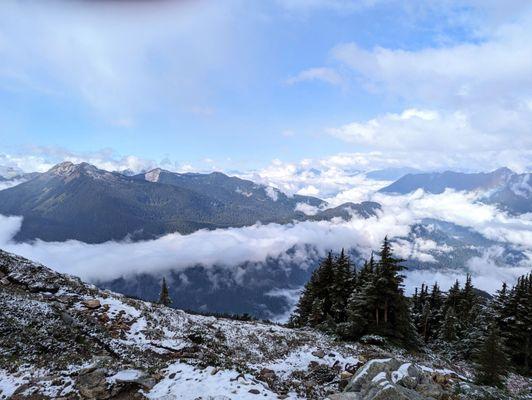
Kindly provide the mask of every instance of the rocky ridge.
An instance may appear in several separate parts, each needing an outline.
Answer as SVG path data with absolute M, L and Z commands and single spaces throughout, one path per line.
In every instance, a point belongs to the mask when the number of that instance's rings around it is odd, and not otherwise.
M 455 395 L 446 387 L 467 386 L 486 394 L 485 389 L 474 387 L 469 381 L 471 374 L 468 366 L 451 366 L 436 358 L 409 354 L 394 348 L 381 348 L 368 344 L 339 343 L 315 331 L 290 329 L 279 325 L 192 315 L 159 305 L 128 298 L 84 283 L 77 278 L 57 273 L 46 267 L 0 250 L 0 390 L 0 399 L 259 399 L 323 399 L 393 399 L 402 397 L 383 397 L 378 388 L 391 386 L 402 393 L 418 393 L 418 399 L 470 399 L 464 394 Z M 424 387 L 429 388 L 430 392 L 418 390 Z

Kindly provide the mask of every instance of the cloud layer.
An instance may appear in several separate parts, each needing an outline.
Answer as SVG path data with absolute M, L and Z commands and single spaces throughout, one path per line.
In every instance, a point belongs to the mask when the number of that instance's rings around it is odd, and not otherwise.
M 405 237 L 410 233 L 412 224 L 419 222 L 426 218 L 440 219 L 471 228 L 498 244 L 491 247 L 481 256 L 470 259 L 464 267 L 473 273 L 479 287 L 492 291 L 499 286 L 501 280 L 513 281 L 516 277 L 530 270 L 532 255 L 532 216 L 526 215 L 519 218 L 510 217 L 490 206 L 473 203 L 472 197 L 463 193 L 449 192 L 439 195 L 426 194 L 419 191 L 408 196 L 389 196 L 378 194 L 369 197 L 382 203 L 383 211 L 380 216 L 367 219 L 354 218 L 349 221 L 338 220 L 330 222 L 303 222 L 285 225 L 272 224 L 210 231 L 202 230 L 189 235 L 171 234 L 155 240 L 140 242 L 110 242 L 94 245 L 73 241 L 54 243 L 38 241 L 31 243 L 14 243 L 10 240 L 20 227 L 22 219 L 18 217 L 0 217 L 0 247 L 43 263 L 62 272 L 73 274 L 89 280 L 107 280 L 143 272 L 157 274 L 170 270 L 182 270 L 195 265 L 226 267 L 237 271 L 237 266 L 246 262 L 260 263 L 272 258 L 280 257 L 304 267 L 309 258 L 308 246 L 316 250 L 320 257 L 330 250 L 338 250 L 343 247 L 356 249 L 365 257 L 378 248 L 384 236 Z M 426 263 L 433 263 L 433 251 L 448 252 L 452 250 L 429 240 L 416 237 L 414 242 L 399 240 L 395 244 L 398 254 Z M 434 265 L 435 270 L 430 272 L 415 270 L 408 272 L 408 290 L 423 281 L 431 283 L 436 279 L 445 287 L 455 279 L 464 277 L 464 269 L 446 270 Z M 518 249 L 528 257 L 528 261 L 511 267 L 500 263 L 502 249 L 505 244 Z

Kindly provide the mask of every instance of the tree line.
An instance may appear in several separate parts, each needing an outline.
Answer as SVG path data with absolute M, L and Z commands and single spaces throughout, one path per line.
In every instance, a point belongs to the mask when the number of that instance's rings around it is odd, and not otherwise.
M 444 353 L 449 357 L 474 361 L 477 366 L 477 380 L 482 384 L 500 385 L 502 377 L 508 369 L 531 376 L 532 346 L 532 275 L 522 276 L 510 290 L 505 283 L 493 298 L 486 293 L 474 288 L 470 274 L 462 288 L 457 280 L 447 292 L 442 291 L 437 282 L 429 288 L 425 283 L 409 298 L 404 293 L 403 260 L 394 256 L 390 242 L 386 237 L 376 257 L 372 256 L 358 269 L 343 249 L 337 256 L 330 252 L 321 262 L 305 286 L 289 324 L 295 327 L 313 327 L 333 334 L 344 340 L 358 340 L 369 335 L 381 336 L 398 345 L 410 348 L 425 348 Z

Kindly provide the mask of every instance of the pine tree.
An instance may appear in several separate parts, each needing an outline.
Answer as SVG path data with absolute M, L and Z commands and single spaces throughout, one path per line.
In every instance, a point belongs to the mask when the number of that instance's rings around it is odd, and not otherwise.
M 404 278 L 400 273 L 404 268 L 401 264 L 403 260 L 394 258 L 390 242 L 385 237 L 380 253 L 380 261 L 372 267 L 372 260 L 364 267 L 359 276 L 358 286 L 350 299 L 349 310 L 349 322 L 352 334 L 355 338 L 365 334 L 379 334 L 390 338 L 406 345 L 414 345 L 416 336 L 414 327 L 411 320 L 408 300 L 404 296 L 402 284 Z M 371 267 L 372 273 L 368 273 Z
M 508 362 L 500 337 L 500 332 L 495 324 L 491 324 L 488 331 L 487 335 L 477 353 L 476 358 L 477 365 L 476 372 L 476 379 L 479 384 L 494 386 L 502 386 L 502 378 L 506 375 Z
M 447 342 L 453 342 L 457 339 L 458 321 L 453 307 L 451 306 L 446 309 L 440 333 L 439 338 Z
M 356 284 L 356 276 L 354 271 L 352 270 L 350 257 L 345 254 L 344 248 L 336 259 L 334 265 L 334 269 L 333 280 L 331 290 L 332 302 L 331 309 L 331 313 L 336 323 L 342 323 L 346 321 L 347 317 L 347 312 L 346 308 L 349 297 L 353 291 Z
M 527 375 L 532 375 L 532 280 L 530 274 L 519 278 L 516 285 L 512 289 L 508 295 L 507 305 L 504 312 L 504 325 L 503 335 L 505 339 L 505 344 L 512 362 L 518 371 Z
M 169 307 L 172 303 L 169 293 L 165 278 L 163 277 L 161 286 L 161 290 L 159 298 L 159 303 Z
M 295 326 L 307 326 L 317 327 L 321 324 L 329 321 L 332 316 L 333 300 L 333 290 L 335 267 L 335 261 L 331 251 L 327 256 L 313 273 L 310 280 L 305 287 L 299 301 L 295 311 L 289 321 Z
M 318 277 L 317 269 L 312 274 L 310 279 L 305 286 L 300 297 L 297 305 L 294 312 L 291 316 L 289 321 L 289 325 L 292 326 L 301 327 L 309 324 L 309 320 L 312 313 L 314 309 L 314 302 L 316 298 L 315 287 Z
M 431 294 L 429 300 L 430 308 L 431 310 L 429 320 L 429 326 L 428 339 L 432 340 L 436 339 L 441 329 L 443 321 L 443 308 L 444 300 L 443 295 L 441 291 L 437 282 L 432 286 Z

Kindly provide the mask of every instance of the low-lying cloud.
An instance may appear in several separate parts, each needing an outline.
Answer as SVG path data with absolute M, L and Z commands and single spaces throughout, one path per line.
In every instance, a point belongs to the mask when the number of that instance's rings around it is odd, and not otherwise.
M 511 282 L 518 276 L 530 271 L 532 256 L 532 216 L 511 217 L 488 205 L 474 203 L 472 195 L 449 191 L 437 196 L 419 191 L 406 196 L 391 196 L 376 194 L 369 197 L 380 202 L 384 208 L 378 216 L 366 219 L 354 217 L 349 221 L 338 220 L 314 222 L 308 221 L 283 225 L 273 224 L 214 230 L 201 230 L 189 235 L 169 234 L 154 240 L 138 242 L 108 242 L 100 244 L 88 244 L 77 241 L 17 243 L 11 240 L 22 225 L 22 217 L 0 217 L 0 247 L 42 263 L 61 272 L 69 273 L 90 281 L 102 281 L 144 273 L 159 274 L 169 270 L 183 270 L 196 265 L 235 268 L 246 262 L 261 263 L 269 258 L 288 257 L 297 265 L 306 267 L 305 262 L 309 245 L 320 257 L 330 250 L 336 251 L 342 248 L 354 248 L 365 257 L 378 248 L 385 235 L 397 239 L 395 245 L 398 255 L 433 266 L 429 270 L 413 270 L 408 272 L 408 292 L 416 284 L 438 280 L 445 289 L 456 279 L 463 279 L 466 270 L 472 273 L 478 286 L 493 292 L 503 280 Z M 450 247 L 425 238 L 415 236 L 405 240 L 411 231 L 411 226 L 426 218 L 440 219 L 473 229 L 495 243 L 480 256 L 469 259 L 466 264 L 455 269 L 442 269 L 435 261 L 434 254 L 453 251 Z M 510 246 L 525 255 L 528 260 L 517 265 L 508 266 L 501 263 L 500 253 L 503 246 Z

